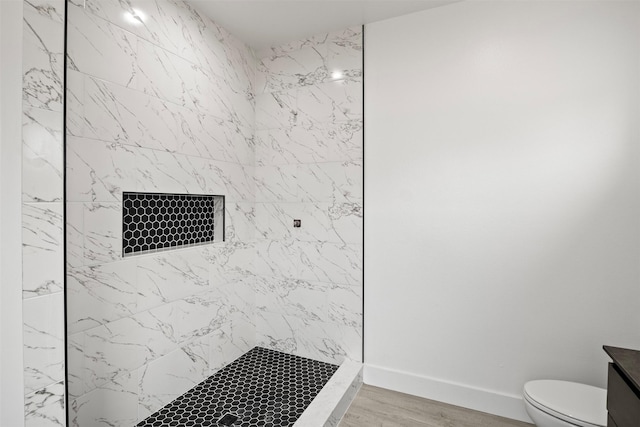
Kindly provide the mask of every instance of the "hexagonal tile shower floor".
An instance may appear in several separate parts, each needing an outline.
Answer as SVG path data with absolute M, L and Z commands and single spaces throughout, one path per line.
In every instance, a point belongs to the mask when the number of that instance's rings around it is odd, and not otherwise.
M 188 426 L 287 427 L 292 426 L 338 368 L 338 366 L 258 347 L 257 346 L 146 419 L 138 424 L 138 427 L 179 426 Z

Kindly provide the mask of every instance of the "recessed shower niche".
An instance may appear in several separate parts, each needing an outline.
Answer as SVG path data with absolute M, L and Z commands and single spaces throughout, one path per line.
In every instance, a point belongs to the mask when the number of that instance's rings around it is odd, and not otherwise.
M 187 246 L 224 241 L 224 196 L 189 194 L 144 193 L 123 192 L 123 229 L 122 248 L 124 257 L 133 255 L 160 251 Z
M 295 423 L 308 426 L 335 425 L 361 380 L 362 324 L 362 27 L 353 27 L 257 51 L 239 41 L 189 2 L 160 0 L 136 3 L 136 16 L 144 21 L 123 19 L 134 12 L 127 1 L 87 0 L 67 2 L 66 135 L 66 241 L 67 403 L 69 426 L 135 426 L 200 385 L 246 355 L 273 351 L 339 367 Z M 282 402 L 272 401 L 269 417 L 294 422 Z M 253 422 L 247 408 L 233 413 L 241 423 Z M 227 415 L 210 404 L 216 421 Z M 268 395 L 270 384 L 266 377 L 261 389 Z M 293 219 L 300 219 L 303 227 L 293 228 Z M 253 393 L 251 381 L 242 384 Z

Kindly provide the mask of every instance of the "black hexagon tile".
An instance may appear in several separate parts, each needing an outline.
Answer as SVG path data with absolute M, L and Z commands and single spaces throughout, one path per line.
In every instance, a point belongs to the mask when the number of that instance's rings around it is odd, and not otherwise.
M 123 257 L 141 253 L 158 251 L 185 246 L 190 246 L 224 240 L 224 196 L 208 195 L 123 192 L 123 229 L 122 243 Z
M 136 426 L 141 427 L 190 426 L 283 427 L 292 426 L 338 368 L 338 366 L 259 347 L 255 347 L 245 354 L 152 415 Z

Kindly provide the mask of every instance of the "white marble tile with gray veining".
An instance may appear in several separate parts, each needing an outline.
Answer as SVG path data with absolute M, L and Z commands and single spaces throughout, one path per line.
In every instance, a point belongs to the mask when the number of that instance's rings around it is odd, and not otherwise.
M 132 34 L 111 23 L 100 18 L 90 13 L 85 13 L 85 9 L 70 4 L 68 10 L 68 42 L 67 46 L 68 58 L 68 68 L 127 87 L 136 87 L 136 77 L 137 71 L 136 62 L 137 38 Z
M 323 137 L 326 142 L 327 149 L 325 161 L 349 161 L 362 160 L 364 155 L 363 149 L 364 145 L 363 123 L 361 119 L 356 119 L 351 121 L 341 122 L 337 122 L 325 127 L 322 132 Z
M 245 114 L 240 114 L 245 104 L 243 98 L 239 99 L 240 103 L 234 104 L 230 98 L 235 92 L 226 89 L 227 84 L 223 76 L 222 77 L 217 69 L 213 71 L 194 64 L 189 64 L 189 68 L 184 73 L 182 86 L 188 96 L 191 103 L 188 107 L 199 113 L 220 117 L 229 122 L 241 123 L 244 119 L 244 125 L 248 126 L 251 124 Z
M 156 307 L 147 311 L 136 314 L 133 318 L 139 329 L 136 334 L 137 342 L 143 345 L 143 352 L 144 362 L 147 363 L 160 357 L 173 350 L 188 340 L 181 337 L 180 333 L 179 324 L 175 319 L 180 314 L 179 305 L 181 300 L 172 303 Z
M 292 239 L 305 242 L 324 242 L 362 244 L 362 211 L 360 203 L 348 203 L 306 202 L 304 203 L 257 203 L 255 224 L 258 238 L 271 240 Z M 293 228 L 293 220 L 298 218 L 301 222 L 301 227 Z
M 296 146 L 297 142 L 292 134 L 292 128 L 283 128 L 281 129 L 271 129 L 257 130 L 255 134 L 255 162 L 257 166 L 269 166 L 302 163 L 296 154 Z M 321 144 L 320 147 L 316 146 L 309 147 L 310 152 L 316 150 L 322 146 Z
M 225 201 L 232 202 L 245 202 L 254 200 L 255 188 L 256 184 L 253 178 L 254 174 L 254 167 L 230 162 L 206 161 L 203 169 L 207 172 L 207 186 L 211 194 L 221 194 L 216 192 L 220 184 L 224 184 L 224 189 Z
M 339 343 L 340 353 L 345 355 L 342 357 L 337 357 L 335 363 L 342 363 L 344 359 L 357 360 L 362 360 L 362 335 L 363 331 L 362 326 L 354 327 L 349 325 L 333 324 L 337 326 L 337 331 L 334 336 L 336 341 Z
M 255 305 L 250 312 L 236 312 L 231 315 L 231 339 L 235 348 L 243 354 L 256 346 L 256 326 Z M 231 361 L 235 360 L 235 356 L 229 359 Z
M 186 59 L 192 62 L 210 70 L 215 71 L 223 70 L 228 61 L 225 56 L 224 47 L 226 40 L 231 36 L 222 28 L 187 2 L 176 2 L 176 4 L 189 9 L 187 19 L 189 22 L 182 26 L 182 30 L 189 39 L 189 42 L 184 44 L 187 51 L 187 55 L 180 53 L 176 48 L 176 53 Z
M 295 338 L 297 346 L 296 355 L 330 363 L 340 364 L 346 358 L 352 359 L 360 357 L 362 337 L 359 329 L 346 327 L 332 323 L 315 321 L 303 318 L 291 317 L 286 317 L 295 332 Z
M 67 136 L 67 201 L 105 202 L 122 201 L 122 192 L 135 190 L 136 184 L 135 166 L 138 152 L 134 147 L 123 145 L 117 143 Z
M 174 111 L 174 114 L 181 129 L 181 137 L 178 141 L 176 151 L 182 154 L 187 155 L 219 160 L 228 160 L 222 156 L 226 154 L 223 150 L 229 131 L 229 127 L 224 119 L 200 113 L 195 113 L 188 108 L 167 104 L 168 108 Z
M 210 344 L 210 366 L 211 370 L 210 374 L 213 374 L 245 353 L 255 346 L 255 322 L 249 320 L 246 316 L 241 313 L 231 314 L 230 321 L 226 323 L 219 329 L 208 336 Z
M 251 98 L 256 93 L 254 85 L 256 74 L 256 61 L 253 49 L 216 24 L 212 21 L 209 21 L 213 23 L 212 27 L 217 27 L 225 34 L 222 46 L 225 53 L 226 64 L 224 70 L 228 78 L 226 79 L 232 88 L 237 89 L 240 93 L 244 93 Z M 207 46 L 212 46 L 211 41 L 207 39 Z
M 82 349 L 82 384 L 76 387 L 84 389 L 85 393 L 104 385 L 117 378 L 141 366 L 144 362 L 144 343 L 140 343 L 136 332 L 140 329 L 132 317 L 127 317 L 83 332 L 80 342 L 84 345 Z
M 144 26 L 137 25 L 140 34 L 146 39 L 181 57 L 193 62 L 197 62 L 199 56 L 197 41 L 199 30 L 205 25 L 203 19 L 194 7 L 185 2 L 180 1 L 146 0 L 135 0 L 130 3 L 140 15 L 144 15 Z
M 256 76 L 256 93 L 275 92 L 291 89 L 301 86 L 314 85 L 322 82 L 329 78 L 326 61 L 327 53 L 327 47 L 324 45 L 315 45 L 298 50 L 282 53 L 272 56 L 260 59 L 258 62 Z
M 299 248 L 295 241 L 260 240 L 255 243 L 255 249 L 254 269 L 255 273 L 262 276 L 285 277 L 293 278 L 298 277 L 298 270 L 301 259 L 301 255 L 299 252 Z
M 151 1 L 143 0 L 135 0 L 124 2 L 116 0 L 87 0 L 83 2 L 87 11 L 116 25 L 136 35 L 144 40 L 163 47 L 173 53 L 187 59 L 196 61 L 193 42 L 191 38 L 193 24 L 188 21 L 194 18 L 188 7 L 180 2 L 156 0 Z
M 139 41 L 137 59 L 138 73 L 137 88 L 147 94 L 175 104 L 191 108 L 195 108 L 193 96 L 196 96 L 195 90 L 198 82 L 197 77 L 203 77 L 207 74 L 201 74 L 201 69 L 180 57 L 154 44 Z
M 118 0 L 69 0 L 73 5 L 84 8 L 86 13 L 90 13 L 108 21 L 130 32 L 139 36 L 142 34 L 148 34 L 148 30 L 146 25 L 142 25 L 142 22 L 134 17 L 135 14 L 134 9 L 137 5 L 132 4 L 132 2 L 121 2 Z M 140 10 L 146 18 L 147 13 Z
M 335 240 L 330 239 L 330 241 L 340 242 L 352 244 L 363 244 L 363 207 L 362 202 L 358 201 L 352 202 L 341 202 L 335 201 L 328 206 L 328 219 L 330 223 L 331 232 L 330 236 L 335 235 Z
M 281 92 L 264 93 L 256 96 L 255 109 L 255 129 L 257 130 L 286 128 L 295 125 L 298 120 L 298 112 L 296 96 L 296 88 L 292 90 Z
M 298 209 L 297 217 L 303 222 L 296 235 L 297 240 L 309 242 L 359 243 L 362 243 L 362 231 L 363 229 L 361 203 L 344 203 L 308 202 L 298 204 Z
M 137 422 L 138 400 L 138 390 L 137 377 L 132 373 L 127 372 L 90 392 L 70 401 L 69 416 L 70 427 L 98 426 L 103 425 L 107 426 L 128 427 L 133 425 Z
M 363 111 L 362 82 L 360 78 L 352 80 L 341 80 L 328 82 L 317 85 L 301 87 L 296 92 L 297 122 L 306 127 L 317 126 L 322 123 L 356 120 L 362 118 Z
M 218 329 L 205 337 L 209 340 L 209 356 L 210 376 L 214 373 L 225 366 L 231 361 L 242 355 L 245 352 L 235 344 L 231 324 L 231 322 L 227 322 Z
M 221 90 L 223 104 L 226 109 L 225 116 L 229 122 L 237 126 L 252 129 L 255 124 L 255 95 L 247 89 L 241 90 L 236 89 L 229 85 L 222 85 Z M 216 95 L 219 91 L 215 91 L 212 95 Z
M 35 7 L 25 2 L 24 12 L 23 51 L 23 100 L 26 106 L 58 111 L 62 111 L 62 103 L 64 39 L 64 23 L 59 19 L 62 8 L 42 5 Z
M 182 30 L 191 40 L 187 50 L 190 56 L 176 53 L 210 76 L 207 85 L 220 89 L 219 93 L 224 94 L 229 99 L 235 93 L 240 99 L 249 100 L 253 99 L 253 79 L 255 75 L 252 51 L 245 45 L 208 18 L 201 15 L 186 3 L 178 2 L 181 6 L 185 6 L 191 9 L 190 23 L 184 26 Z M 226 107 L 237 108 L 235 101 Z M 167 49 L 172 51 L 171 47 Z
M 363 52 L 362 29 L 361 25 L 340 31 L 333 32 L 328 35 L 326 46 L 327 46 L 327 56 L 326 63 L 331 77 L 336 80 L 341 79 L 358 79 L 362 77 L 363 73 Z
M 320 161 L 325 161 L 327 150 L 327 142 L 321 131 L 310 131 L 298 126 L 278 129 L 268 129 L 256 131 L 255 141 L 256 151 L 255 157 L 257 165 L 265 166 L 306 163 L 314 163 Z
M 351 151 L 357 151 L 352 148 L 356 144 L 361 157 L 362 142 L 357 139 L 362 137 L 361 131 L 359 136 L 356 129 L 347 127 L 347 124 L 339 123 L 325 123 L 307 127 L 297 126 L 291 129 L 290 133 L 293 144 L 289 145 L 289 150 L 294 152 L 295 156 L 299 163 L 318 163 L 343 160 L 348 160 L 353 157 L 347 155 Z
M 224 195 L 227 202 L 242 201 L 248 201 L 252 199 L 253 189 L 254 184 L 250 178 L 253 168 L 234 163 L 210 160 L 194 157 L 175 156 L 178 166 L 167 164 L 171 167 L 163 166 L 167 176 L 173 171 L 180 171 L 185 176 L 179 180 L 177 176 L 168 178 L 175 180 L 177 184 L 183 185 L 186 191 L 192 193 Z
M 299 203 L 256 203 L 255 225 L 257 233 L 257 237 L 260 239 L 274 240 L 293 239 L 299 235 L 298 229 L 293 229 L 293 219 L 301 219 Z M 307 226 L 306 221 L 304 226 Z
M 31 13 L 35 13 L 50 20 L 63 24 L 65 19 L 64 16 L 65 0 L 30 0 L 24 2 L 24 12 L 28 11 Z
M 83 224 L 84 247 L 83 254 L 84 265 L 91 265 L 100 264 L 117 261 L 122 258 L 122 208 L 121 203 L 84 203 Z
M 63 262 L 64 258 L 63 243 L 62 203 L 33 203 L 23 204 L 22 216 L 23 278 L 23 297 L 27 298 L 59 292 L 63 289 Z
M 65 390 L 64 382 L 60 381 L 28 394 L 25 397 L 25 412 L 24 427 L 40 427 L 44 426 L 59 427 L 66 427 L 65 396 Z
M 137 269 L 137 260 L 126 260 L 118 262 L 70 269 L 68 273 L 67 280 L 67 331 L 71 334 L 96 327 L 135 314 L 137 310 L 137 299 L 140 292 L 136 275 Z
M 205 292 L 187 297 L 172 303 L 172 310 L 171 321 L 174 335 L 179 343 L 185 343 L 190 341 L 197 337 L 203 337 L 213 332 L 223 326 L 226 322 L 229 315 L 234 309 L 226 303 L 222 295 L 215 287 Z
M 66 135 L 81 136 L 85 133 L 84 100 L 84 94 L 85 80 L 87 77 L 83 74 L 66 68 L 66 119 L 64 125 L 64 129 Z
M 358 329 L 361 329 L 363 324 L 363 299 L 362 286 L 358 286 L 331 284 L 330 287 L 320 282 L 317 287 L 325 290 L 327 296 L 328 318 L 329 322 Z
M 254 244 L 246 242 L 226 242 L 223 244 L 215 244 L 207 245 L 202 247 L 203 253 L 209 264 L 209 275 L 212 286 L 223 283 L 236 280 L 240 278 L 254 273 L 253 256 L 254 258 Z
M 175 151 L 181 131 L 172 112 L 162 100 L 131 89 L 89 77 L 84 78 L 82 105 L 80 113 L 82 118 L 81 135 L 88 138 L 165 151 Z M 79 107 L 71 107 L 75 111 Z
M 210 285 L 208 274 L 209 270 L 209 263 L 198 248 L 186 248 L 182 250 L 146 255 L 138 258 L 137 270 L 134 274 L 137 278 L 137 310 L 140 311 L 171 302 L 187 296 L 205 291 Z
M 197 113 L 183 107 L 167 104 L 167 108 L 172 112 L 181 131 L 178 135 L 176 151 L 185 155 L 201 157 L 208 159 L 233 162 L 249 165 L 253 164 L 253 144 L 252 131 L 223 118 Z
M 283 351 L 332 363 L 340 363 L 345 357 L 360 358 L 361 332 L 361 324 L 344 324 L 333 316 L 339 313 L 347 319 L 349 315 L 345 311 L 352 310 L 354 314 L 350 317 L 356 319 L 361 308 L 361 300 L 354 304 L 353 296 L 357 293 L 348 287 L 343 287 L 344 292 L 349 293 L 350 298 L 340 302 L 342 306 L 327 313 L 327 307 L 334 307 L 328 301 L 337 285 L 296 281 L 291 281 L 289 286 L 279 287 L 278 282 L 271 282 L 267 279 L 257 290 L 258 294 L 257 328 L 258 344 Z M 316 306 L 317 314 L 307 312 L 315 304 L 307 302 L 307 298 L 321 298 L 316 294 L 325 294 L 325 299 Z M 302 301 L 287 292 L 299 292 L 306 294 Z M 301 289 L 295 289 L 294 283 L 300 284 Z M 291 299 L 280 298 L 287 294 Z M 263 309 L 262 303 L 266 303 L 267 310 Z M 329 322 L 322 319 L 327 318 L 328 313 Z
M 303 49 L 308 47 L 312 47 L 326 44 L 329 36 L 327 33 L 322 33 L 275 46 L 261 49 L 256 53 L 256 58 L 262 58 L 269 57 Z
M 269 277 L 267 278 L 258 278 L 255 285 L 256 299 L 256 309 L 260 311 L 264 311 L 283 314 L 288 316 L 304 318 L 317 321 L 328 321 L 327 311 L 328 303 L 328 295 L 325 288 L 313 284 L 299 279 L 292 279 Z
M 195 58 L 193 62 L 217 74 L 225 85 L 240 93 L 246 93 L 253 92 L 252 86 L 255 70 L 252 50 L 246 45 L 207 17 L 195 12 L 200 21 L 192 34 L 199 33 L 193 37 L 194 43 L 192 49 Z M 191 25 L 191 30 L 195 26 Z
M 225 222 L 225 240 L 228 242 L 252 242 L 256 237 L 256 204 L 253 202 L 225 202 L 226 215 Z
M 138 149 L 136 157 L 137 191 L 146 192 L 201 194 L 207 193 L 214 194 L 224 194 L 223 187 L 219 186 L 217 191 L 209 192 L 207 186 L 209 181 L 206 168 L 206 163 L 202 158 L 181 155 L 176 153 L 169 153 L 162 151 L 146 149 Z
M 84 394 L 87 390 L 85 378 L 84 350 L 85 352 L 84 333 L 79 332 L 72 334 L 67 334 L 66 341 L 66 346 L 67 370 L 66 379 L 68 390 L 68 397 L 70 401 Z
M 300 165 L 297 170 L 297 178 L 299 199 L 303 201 L 328 202 L 360 202 L 363 197 L 363 169 L 361 160 L 343 162 L 334 162 Z
M 264 311 L 256 311 L 256 339 L 257 345 L 263 347 L 291 354 L 297 355 L 298 345 L 297 341 L 296 324 L 289 318 L 279 313 L 275 313 Z
M 22 184 L 23 202 L 54 202 L 62 201 L 63 189 L 62 179 L 63 159 L 62 136 L 63 127 L 62 112 L 31 108 L 26 108 L 23 112 L 22 137 L 23 142 L 22 159 Z
M 299 198 L 298 166 L 294 165 L 280 165 L 278 166 L 259 166 L 255 168 L 255 184 L 256 188 L 255 199 L 256 202 L 297 202 Z
M 360 285 L 362 281 L 362 251 L 360 245 L 353 245 L 339 244 L 328 242 L 297 242 L 295 245 L 297 271 L 298 277 L 306 280 L 355 285 Z
M 84 238 L 83 234 L 84 226 L 84 203 L 78 202 L 66 202 L 66 244 L 66 263 L 69 268 L 84 266 Z
M 25 370 L 24 380 L 26 393 L 36 391 L 50 385 L 64 380 L 64 298 L 62 292 L 24 300 L 23 305 L 24 360 Z
M 154 412 L 166 405 L 209 376 L 209 341 L 205 337 L 194 341 L 167 354 L 145 365 L 137 370 L 137 376 L 139 393 L 138 408 L 138 420 L 140 421 L 146 418 Z
M 310 122 L 310 127 L 296 126 L 290 128 L 262 130 L 256 131 L 255 143 L 256 151 L 255 157 L 257 165 L 272 165 L 312 163 L 344 161 L 362 159 L 362 121 L 355 120 L 347 122 L 329 123 L 317 125 Z
M 90 390 L 103 385 L 116 378 L 168 353 L 178 347 L 173 325 L 171 321 L 173 314 L 173 305 L 165 305 L 85 331 L 84 336 L 84 377 L 86 390 Z
M 257 341 L 258 345 L 296 355 L 326 362 L 339 364 L 346 358 L 360 358 L 361 335 L 359 330 L 352 329 L 336 324 L 301 318 L 259 310 L 256 314 Z
M 255 285 L 256 277 L 252 275 L 242 277 L 217 286 L 217 292 L 228 307 L 227 308 L 227 316 L 233 316 L 237 314 L 250 318 L 256 306 L 256 302 Z

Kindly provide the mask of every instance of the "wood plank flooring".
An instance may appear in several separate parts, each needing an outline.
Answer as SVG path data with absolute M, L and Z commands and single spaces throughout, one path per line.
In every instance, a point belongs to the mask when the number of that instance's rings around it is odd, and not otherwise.
M 530 424 L 430 400 L 401 393 L 367 385 L 363 385 L 338 427 L 480 427 L 533 427 Z

